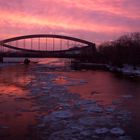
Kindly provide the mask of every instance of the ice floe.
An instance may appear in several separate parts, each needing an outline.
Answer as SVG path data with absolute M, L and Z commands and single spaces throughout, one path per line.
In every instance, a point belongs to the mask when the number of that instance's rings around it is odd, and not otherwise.
M 73 115 L 74 114 L 70 111 L 58 111 L 54 112 L 46 116 L 44 116 L 43 121 L 45 122 L 53 120 L 66 119 L 71 118 Z
M 105 128 L 99 128 L 95 129 L 95 134 L 96 134 L 100 135 L 105 134 L 109 132 L 109 129 L 104 127 Z
M 122 129 L 117 127 L 116 128 L 112 128 L 110 131 L 111 134 L 119 136 L 120 135 L 122 135 L 126 132 Z
M 133 95 L 128 94 L 121 96 L 126 99 L 130 99 L 133 98 Z

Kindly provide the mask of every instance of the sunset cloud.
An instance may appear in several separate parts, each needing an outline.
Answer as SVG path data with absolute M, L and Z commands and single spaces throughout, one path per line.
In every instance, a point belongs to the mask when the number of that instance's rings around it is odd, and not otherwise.
M 20 3 L 19 0 L 6 0 L 4 1 L 0 1 L 0 29 L 1 27 L 0 38 L 2 39 L 11 36 L 28 34 L 45 33 L 54 33 L 61 34 L 61 33 L 82 38 L 89 40 L 93 40 L 97 42 L 100 42 L 113 39 L 124 33 L 140 31 L 140 13 L 139 9 L 140 5 L 140 0 L 114 0 L 113 2 L 108 0 L 95 0 L 97 1 L 89 0 L 84 1 L 80 0 L 51 0 L 53 1 L 47 0 L 22 0 Z

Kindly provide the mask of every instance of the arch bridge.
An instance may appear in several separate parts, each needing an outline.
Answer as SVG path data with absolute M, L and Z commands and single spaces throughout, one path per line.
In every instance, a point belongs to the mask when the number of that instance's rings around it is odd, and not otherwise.
M 0 53 L 2 57 L 29 57 L 34 58 L 39 57 L 43 58 L 44 57 L 49 57 L 68 58 L 72 58 L 79 57 L 86 52 L 86 53 L 90 52 L 91 54 L 91 49 L 93 53 L 94 52 L 96 51 L 96 48 L 94 43 L 81 39 L 73 37 L 63 35 L 45 34 L 37 34 L 33 35 L 29 35 L 21 36 L 10 38 L 0 41 Z

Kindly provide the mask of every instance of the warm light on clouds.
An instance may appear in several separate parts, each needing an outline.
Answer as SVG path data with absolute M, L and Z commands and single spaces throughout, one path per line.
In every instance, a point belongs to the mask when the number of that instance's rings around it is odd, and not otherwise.
M 78 22 L 70 21 L 65 20 L 65 18 L 64 18 L 62 23 L 61 20 L 57 19 L 52 19 L 52 17 L 48 17 L 48 19 L 45 19 L 45 17 L 38 17 L 27 15 L 27 16 L 21 13 L 14 13 L 14 14 L 2 11 L 1 12 L 2 14 L 0 16 L 1 19 L 4 19 L 9 21 L 12 25 L 17 24 L 15 25 L 19 24 L 22 25 L 23 28 L 27 28 L 33 25 L 34 27 L 39 26 L 49 26 L 53 28 L 58 27 L 58 28 L 61 27 L 70 30 L 78 30 L 98 32 L 108 32 L 106 31 L 113 32 L 119 32 L 123 30 L 123 28 L 119 27 L 115 27 L 105 26 L 103 24 L 101 29 L 100 26 L 100 25 L 95 23 L 95 24 L 86 22 L 88 23 L 86 25 L 85 27 L 85 23 Z
M 107 12 L 111 14 L 112 12 L 112 14 L 121 15 L 121 17 L 123 12 L 123 16 L 127 17 L 136 18 L 140 18 L 140 14 L 139 9 L 140 4 L 139 0 L 115 0 L 111 1 L 107 0 L 87 0 L 83 1 L 79 0 L 74 1 L 70 0 L 60 0 L 72 6 L 80 7 L 80 8 L 89 10 L 98 11 Z
M 89 0 L 51 0 L 53 1 L 47 0 L 22 0 L 20 3 L 19 0 L 7 0 L 5 1 L 0 1 L 0 29 L 1 27 L 0 37 L 1 39 L 6 38 L 10 36 L 30 34 L 45 33 L 54 33 L 61 34 L 61 33 L 89 40 L 91 41 L 100 42 L 113 39 L 124 33 L 140 31 L 140 11 L 139 13 L 140 1 L 138 0 L 114 0 L 113 2 L 109 0 L 95 0 L 97 1 Z

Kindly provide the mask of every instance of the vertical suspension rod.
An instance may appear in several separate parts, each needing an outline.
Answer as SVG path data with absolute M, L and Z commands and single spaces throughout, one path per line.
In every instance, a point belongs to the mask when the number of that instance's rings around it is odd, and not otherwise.
M 31 37 L 31 51 L 33 48 L 32 49 L 33 46 L 33 39 Z
M 69 40 L 67 40 L 67 49 L 69 49 Z
M 18 47 L 18 40 L 16 40 L 16 47 Z
M 26 40 L 24 38 L 23 42 L 23 46 L 25 50 L 26 44 Z
M 38 48 L 40 52 L 40 38 L 38 38 Z
M 62 39 L 60 39 L 60 50 L 62 50 Z
M 53 52 L 55 47 L 55 41 L 53 37 Z
M 48 45 L 47 42 L 47 36 L 46 38 L 46 52 L 47 50 Z
M 18 40 L 16 40 L 16 47 L 18 47 Z M 17 52 L 17 50 L 14 51 Z

